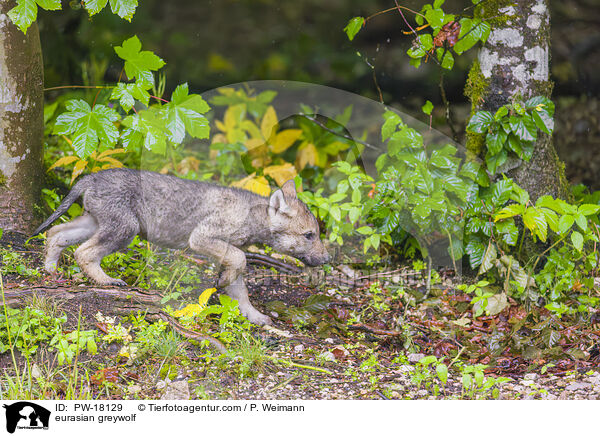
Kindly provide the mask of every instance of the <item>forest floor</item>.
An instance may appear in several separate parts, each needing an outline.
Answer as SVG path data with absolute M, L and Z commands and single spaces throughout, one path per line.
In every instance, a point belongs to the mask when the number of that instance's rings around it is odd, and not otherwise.
M 247 281 L 251 299 L 259 310 L 272 316 L 274 326 L 259 328 L 235 319 L 228 321 L 214 317 L 186 327 L 219 338 L 227 350 L 224 355 L 200 342 L 171 332 L 164 324 L 155 332 L 156 323 L 146 323 L 140 315 L 123 316 L 114 314 L 114 303 L 108 293 L 81 300 L 75 292 L 71 298 L 54 301 L 51 294 L 57 286 L 82 291 L 93 288 L 77 274 L 57 280 L 40 271 L 42 248 L 9 243 L 3 238 L 4 270 L 8 252 L 18 253 L 23 266 L 20 271 L 3 273 L 3 291 L 10 294 L 28 294 L 16 305 L 67 317 L 61 335 L 93 330 L 97 352 L 81 351 L 60 364 L 58 347 L 47 338 L 36 344 L 38 348 L 27 357 L 18 351 L 0 353 L 0 398 L 161 399 L 505 399 L 600 399 L 599 337 L 600 329 L 594 320 L 571 322 L 551 316 L 546 310 L 525 309 L 509 298 L 498 314 L 473 317 L 472 296 L 457 290 L 458 278 L 442 271 L 434 282 L 431 294 L 425 299 L 423 273 L 418 263 L 360 279 L 357 287 L 343 286 L 328 279 L 312 285 L 306 277 L 276 274 L 276 269 L 250 265 Z M 191 260 L 188 269 L 202 281 L 167 303 L 177 308 L 196 301 L 203 290 L 212 286 L 216 276 L 212 268 L 201 261 Z M 217 293 L 209 301 L 209 307 L 219 307 Z M 5 332 L 0 347 L 7 345 Z M 174 257 L 183 257 L 181 253 L 170 253 Z M 36 288 L 36 295 L 26 291 Z

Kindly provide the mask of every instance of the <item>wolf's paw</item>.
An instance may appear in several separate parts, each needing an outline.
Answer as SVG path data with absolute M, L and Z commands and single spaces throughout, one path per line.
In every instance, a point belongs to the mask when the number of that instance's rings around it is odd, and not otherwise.
M 112 279 L 101 282 L 98 282 L 99 285 L 104 286 L 128 286 L 126 282 L 120 279 L 110 278 Z
M 272 321 L 270 317 L 261 313 L 253 308 L 249 308 L 252 310 L 241 310 L 241 312 L 252 324 L 261 325 L 259 326 L 266 325 L 272 325 Z

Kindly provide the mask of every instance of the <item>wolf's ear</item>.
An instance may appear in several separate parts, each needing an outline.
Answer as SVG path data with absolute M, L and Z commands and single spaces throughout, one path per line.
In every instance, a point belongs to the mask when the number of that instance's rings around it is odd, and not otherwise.
M 286 200 L 285 195 L 282 189 L 279 189 L 272 194 L 269 201 L 269 207 L 268 212 L 270 218 L 274 218 L 277 214 L 281 214 L 288 215 L 291 213 L 291 209 Z
M 286 182 L 283 185 L 281 189 L 282 190 L 284 195 L 287 200 L 297 199 L 297 195 L 294 181 L 295 180 L 291 179 Z

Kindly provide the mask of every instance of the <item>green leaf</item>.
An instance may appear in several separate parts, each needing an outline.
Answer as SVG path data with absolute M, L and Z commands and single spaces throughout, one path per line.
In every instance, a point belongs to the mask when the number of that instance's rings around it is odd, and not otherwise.
M 491 113 L 487 111 L 479 111 L 472 116 L 467 127 L 467 131 L 474 133 L 486 133 L 493 121 L 493 117 Z
M 507 105 L 504 105 L 499 108 L 494 115 L 494 120 L 498 121 L 507 115 L 509 111 Z
M 147 90 L 148 86 L 145 82 L 125 83 L 119 82 L 112 92 L 110 98 L 113 99 L 118 99 L 120 104 L 127 113 L 135 104 L 136 99 L 148 106 L 150 97 L 150 95 Z
M 193 137 L 202 139 L 208 138 L 210 130 L 208 120 L 202 114 L 209 110 L 209 106 L 200 95 L 193 94 L 188 96 L 188 86 L 187 83 L 178 86 L 172 94 L 172 101 L 165 106 L 167 114 L 167 121 L 166 126 L 169 138 L 174 144 L 179 144 L 183 141 L 186 131 Z
M 72 135 L 73 141 L 73 146 L 77 155 L 83 159 L 89 156 L 92 152 L 96 150 L 99 140 L 109 146 L 111 146 L 115 144 L 119 136 L 119 132 L 113 123 L 119 119 L 118 115 L 114 110 L 103 105 L 96 105 L 93 109 L 83 100 L 69 100 L 66 105 L 67 111 L 58 116 L 53 131 L 56 134 L 61 134 Z
M 437 8 L 435 9 L 428 9 L 425 13 L 425 18 L 431 26 L 433 30 L 438 30 L 443 26 L 444 22 L 444 10 Z
M 534 109 L 531 114 L 534 121 L 537 127 L 545 133 L 552 134 L 554 127 L 554 121 L 552 117 L 550 117 L 548 113 L 544 111 L 538 111 Z
M 108 0 L 86 0 L 84 4 L 85 8 L 88 12 L 90 16 L 92 16 L 98 13 L 105 7 L 108 2 Z
M 374 231 L 373 228 L 366 226 L 364 226 L 357 229 L 357 232 L 363 235 L 369 235 L 373 234 Z
M 447 383 L 448 375 L 448 368 L 445 364 L 441 363 L 436 366 L 436 372 L 439 379 L 442 383 L 442 384 L 446 384 Z
M 588 227 L 587 223 L 587 219 L 583 214 L 579 213 L 577 213 L 574 217 L 575 221 L 579 227 L 583 232 L 586 232 Z
M 485 158 L 488 169 L 492 174 L 495 174 L 498 168 L 506 162 L 507 158 L 507 153 L 506 149 L 502 149 L 498 154 L 494 155 L 490 155 L 488 151 Z
M 536 96 L 526 101 L 525 104 L 526 108 L 530 109 L 534 109 L 545 112 L 551 117 L 553 117 L 555 109 L 555 105 L 549 98 L 542 96 Z
M 525 227 L 529 229 L 532 233 L 539 237 L 542 242 L 545 242 L 547 238 L 547 229 L 548 225 L 545 218 L 545 215 L 535 207 L 528 207 L 523 215 L 523 220 Z
M 479 269 L 478 274 L 482 274 L 490 270 L 494 266 L 494 262 L 497 258 L 497 252 L 495 244 L 489 242 L 486 250 L 483 256 L 481 261 L 481 265 Z
M 536 140 L 537 136 L 537 131 L 536 126 L 534 122 L 531 117 L 527 115 L 524 115 L 519 117 L 515 116 L 511 116 L 509 119 L 509 124 L 513 133 L 519 138 L 526 141 L 532 141 Z
M 600 205 L 587 204 L 583 204 L 578 208 L 578 212 L 586 216 L 594 215 L 600 211 Z
M 494 155 L 500 152 L 504 146 L 508 136 L 504 130 L 498 128 L 492 133 L 488 133 L 486 136 L 486 143 L 488 150 L 491 155 Z
M 571 228 L 575 220 L 573 215 L 563 215 L 559 220 L 558 226 L 558 230 L 560 234 L 564 234 L 565 232 Z
M 497 232 L 501 235 L 501 239 L 506 243 L 511 246 L 515 246 L 518 241 L 519 232 L 517 227 L 513 219 L 509 219 L 502 221 L 498 222 L 495 226 Z
M 442 68 L 450 70 L 453 68 L 454 64 L 454 58 L 450 50 L 443 48 L 437 48 L 436 53 L 437 57 L 441 64 Z
M 521 204 L 512 204 L 498 211 L 494 217 L 495 222 L 523 214 L 525 210 L 525 206 Z
M 433 108 L 434 107 L 431 101 L 427 100 L 425 104 L 422 106 L 422 110 L 425 114 L 430 115 L 431 115 Z
M 545 217 L 548 224 L 548 225 L 553 232 L 557 233 L 559 232 L 558 227 L 558 221 L 559 221 L 558 217 L 556 213 L 550 209 L 546 208 L 539 208 L 539 210 L 541 210 Z
M 571 240 L 575 248 L 579 251 L 583 250 L 583 245 L 584 239 L 582 234 L 576 231 L 573 231 L 571 235 Z
M 356 35 L 364 25 L 365 24 L 365 20 L 364 18 L 359 16 L 360 17 L 355 17 L 351 19 L 343 30 L 345 31 L 349 40 L 352 41 Z
M 461 28 L 460 29 L 459 38 L 453 48 L 457 54 L 461 54 L 474 46 L 479 40 L 477 36 L 471 31 L 473 24 L 473 20 L 469 18 L 462 18 L 460 21 Z
M 163 60 L 150 51 L 141 51 L 141 43 L 136 35 L 131 38 L 125 40 L 121 46 L 113 47 L 118 56 L 125 61 L 125 72 L 130 79 L 135 77 L 138 81 L 153 85 L 154 79 L 152 71 L 156 71 L 166 64 Z
M 42 8 L 46 10 L 60 10 L 61 8 L 61 0 L 36 0 L 36 3 Z
M 110 0 L 111 9 L 113 13 L 126 20 L 130 22 L 135 12 L 136 8 L 138 4 L 138 0 Z
M 30 26 L 37 18 L 37 6 L 35 0 L 17 0 L 17 6 L 8 11 L 8 16 L 17 27 L 25 34 L 27 30 Z
M 382 140 L 383 141 L 387 140 L 395 131 L 398 124 L 402 124 L 402 121 L 399 115 L 391 111 L 386 111 L 384 114 L 385 121 L 383 125 L 381 130 Z

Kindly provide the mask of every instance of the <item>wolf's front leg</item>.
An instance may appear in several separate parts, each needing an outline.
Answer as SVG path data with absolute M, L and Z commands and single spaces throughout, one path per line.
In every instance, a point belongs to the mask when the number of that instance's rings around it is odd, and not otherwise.
M 241 250 L 219 239 L 205 237 L 206 232 L 200 228 L 196 228 L 189 239 L 189 244 L 192 249 L 197 252 L 211 257 L 221 264 L 223 270 L 219 279 L 218 286 L 224 289 L 229 296 L 238 301 L 240 312 L 251 322 L 258 325 L 271 324 L 271 319 L 254 308 L 250 302 L 248 295 L 248 291 L 243 280 L 243 275 L 246 265 L 245 255 Z
M 269 316 L 263 314 L 253 307 L 249 300 L 248 291 L 241 274 L 232 283 L 224 287 L 227 294 L 232 298 L 238 301 L 239 305 L 240 311 L 251 323 L 259 325 L 271 325 L 272 322 Z

